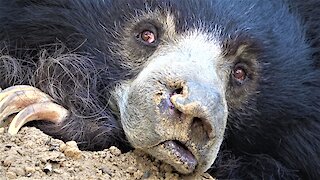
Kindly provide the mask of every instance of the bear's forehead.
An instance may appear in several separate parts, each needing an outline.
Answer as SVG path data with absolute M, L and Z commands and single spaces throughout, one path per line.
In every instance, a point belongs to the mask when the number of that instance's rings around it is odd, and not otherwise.
M 244 1 L 224 0 L 142 0 L 126 1 L 122 0 L 111 3 L 112 7 L 117 14 L 121 14 L 122 17 L 120 21 L 124 20 L 130 22 L 144 20 L 146 19 L 156 21 L 168 25 L 167 28 L 173 27 L 170 25 L 175 23 L 175 32 L 184 32 L 193 29 L 202 29 L 211 32 L 218 28 L 224 33 L 219 34 L 226 37 L 230 35 L 242 32 L 247 32 L 255 34 L 258 36 L 265 34 L 265 31 L 275 29 L 279 31 L 288 31 L 285 27 L 292 26 L 294 17 L 288 12 L 283 3 L 276 0 L 264 1 L 248 0 Z

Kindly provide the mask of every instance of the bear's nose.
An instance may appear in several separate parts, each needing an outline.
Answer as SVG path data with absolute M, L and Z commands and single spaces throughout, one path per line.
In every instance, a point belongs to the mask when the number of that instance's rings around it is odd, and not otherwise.
M 190 127 L 189 132 L 199 138 L 199 140 L 206 141 L 210 139 L 214 138 L 215 134 L 213 126 L 213 122 L 209 122 L 212 118 L 211 109 L 214 109 L 219 100 L 219 95 L 214 89 L 202 84 L 195 83 L 191 82 L 187 82 L 189 83 L 185 83 L 178 85 L 171 95 L 170 100 L 172 104 L 172 109 L 174 107 L 175 113 L 179 114 L 181 121 L 188 121 L 184 123 L 190 123 Z

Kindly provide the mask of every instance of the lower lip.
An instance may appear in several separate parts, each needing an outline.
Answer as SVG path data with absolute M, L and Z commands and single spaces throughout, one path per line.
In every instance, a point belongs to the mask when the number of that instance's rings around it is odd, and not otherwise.
M 164 142 L 157 146 L 156 146 L 154 150 L 156 150 L 155 154 L 159 154 L 157 155 L 161 157 L 156 157 L 159 159 L 171 165 L 179 172 L 183 174 L 189 174 L 194 172 L 198 163 L 196 159 L 192 153 L 181 143 L 178 141 L 169 140 Z

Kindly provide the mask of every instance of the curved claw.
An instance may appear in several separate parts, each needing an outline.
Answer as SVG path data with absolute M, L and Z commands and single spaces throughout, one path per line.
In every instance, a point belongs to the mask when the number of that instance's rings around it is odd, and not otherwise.
M 63 107 L 52 102 L 40 102 L 42 103 L 38 103 L 30 105 L 25 108 L 21 111 L 15 116 L 10 124 L 8 131 L 11 135 L 17 134 L 17 133 L 23 125 L 30 121 L 39 120 L 47 120 L 55 123 L 59 123 L 61 122 L 68 116 L 69 112 Z
M 17 86 L 12 86 L 7 88 L 3 90 L 0 87 L 0 101 L 11 94 L 14 94 L 15 92 L 22 91 L 36 91 L 41 92 L 40 90 L 34 87 L 26 85 L 15 85 Z
M 53 99 L 46 94 L 42 92 L 36 88 L 29 86 L 19 85 L 21 86 L 14 86 L 1 91 L 0 96 L 0 126 L 4 126 L 7 117 L 22 110 L 24 108 L 32 104 L 42 102 L 49 102 Z
M 3 90 L 0 89 L 0 127 L 9 126 L 8 131 L 12 135 L 17 133 L 23 125 L 30 121 L 39 120 L 45 120 L 50 121 L 55 123 L 59 123 L 64 120 L 68 116 L 69 112 L 63 107 L 59 105 L 52 102 L 53 100 L 52 98 L 38 89 L 34 87 L 26 85 L 16 85 Z

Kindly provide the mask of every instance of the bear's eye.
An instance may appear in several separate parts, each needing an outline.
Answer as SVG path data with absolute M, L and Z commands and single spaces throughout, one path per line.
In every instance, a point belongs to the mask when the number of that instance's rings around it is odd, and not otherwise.
M 247 73 L 245 69 L 241 64 L 237 64 L 234 68 L 232 74 L 233 72 L 233 76 L 235 80 L 239 83 L 242 83 L 245 79 L 246 81 L 247 75 Z
M 137 39 L 144 43 L 144 44 L 149 45 L 153 45 L 155 44 L 157 40 L 157 36 L 155 32 L 150 30 L 143 30 L 142 32 L 137 35 Z
M 154 33 L 152 31 L 146 30 L 142 32 L 141 35 L 141 39 L 147 43 L 151 43 L 150 44 L 155 42 L 156 38 Z
M 160 25 L 156 25 L 159 23 L 151 21 L 142 21 L 138 23 L 137 23 L 133 30 L 134 34 L 135 41 L 141 45 L 142 45 L 153 48 L 158 46 L 159 43 L 161 31 Z

